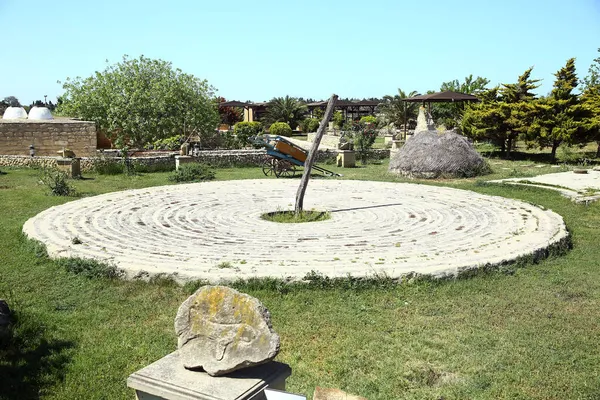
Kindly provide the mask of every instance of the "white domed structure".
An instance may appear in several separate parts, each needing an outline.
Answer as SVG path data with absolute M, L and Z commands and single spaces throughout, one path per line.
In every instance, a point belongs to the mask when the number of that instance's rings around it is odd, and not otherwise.
M 25 119 L 27 118 L 27 114 L 24 108 L 22 107 L 8 107 L 5 111 L 3 115 L 3 119 Z
M 29 112 L 29 114 L 28 119 L 33 120 L 49 120 L 53 119 L 53 117 L 49 109 L 45 107 L 41 107 L 33 106 Z

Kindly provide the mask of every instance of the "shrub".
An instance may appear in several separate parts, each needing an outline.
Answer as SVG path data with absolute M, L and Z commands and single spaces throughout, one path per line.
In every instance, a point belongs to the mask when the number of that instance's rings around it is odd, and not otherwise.
M 368 159 L 369 153 L 374 143 L 377 136 L 377 132 L 373 123 L 359 122 L 355 122 L 352 126 L 352 136 L 355 150 L 357 151 L 360 159 L 363 164 L 366 164 Z
M 300 125 L 302 132 L 307 133 L 315 132 L 317 131 L 320 124 L 320 120 L 316 118 L 305 118 L 300 124 Z
M 89 259 L 75 258 L 62 258 L 57 261 L 58 265 L 65 269 L 69 272 L 87 277 L 88 278 L 103 278 L 114 279 L 123 276 L 123 271 L 119 270 L 115 265 L 108 264 Z
M 150 163 L 149 164 L 143 163 L 138 160 L 132 160 L 131 162 L 132 168 L 135 173 L 143 173 L 166 172 L 170 172 L 175 170 L 175 164 L 171 158 L 170 162 Z
M 109 157 L 103 156 L 93 158 L 93 167 L 95 172 L 101 175 L 116 175 L 124 173 L 124 166 L 122 162 L 116 159 Z
M 238 149 L 241 147 L 243 147 L 236 136 L 237 135 L 234 135 L 233 131 L 222 131 L 224 132 L 220 132 L 220 140 L 219 147 L 221 147 L 227 149 Z
M 184 164 L 169 177 L 169 180 L 176 182 L 194 182 L 214 180 L 215 176 L 215 172 L 214 168 L 206 164 L 196 163 L 191 164 Z
M 183 137 L 182 135 L 176 135 L 171 137 L 163 139 L 156 140 L 150 144 L 146 146 L 147 149 L 160 150 L 169 150 L 173 151 L 181 149 L 180 148 Z
M 68 175 L 64 171 L 45 169 L 41 180 L 44 185 L 50 189 L 50 194 L 56 196 L 71 196 L 75 194 L 75 190 L 73 186 L 67 181 Z
M 360 118 L 360 122 L 362 123 L 371 124 L 376 124 L 377 120 L 378 119 L 374 116 L 368 115 L 370 116 L 364 116 Z
M 333 117 L 334 126 L 341 129 L 344 123 L 344 117 L 341 111 L 340 112 L 339 110 L 334 112 Z
M 251 122 L 240 122 L 234 125 L 234 134 L 236 135 L 238 143 L 240 147 L 244 147 L 249 144 L 249 137 L 258 135 L 262 133 L 262 123 L 255 121 Z
M 273 135 L 285 136 L 286 137 L 291 137 L 292 133 L 292 130 L 288 124 L 284 122 L 275 122 L 270 126 L 269 133 Z

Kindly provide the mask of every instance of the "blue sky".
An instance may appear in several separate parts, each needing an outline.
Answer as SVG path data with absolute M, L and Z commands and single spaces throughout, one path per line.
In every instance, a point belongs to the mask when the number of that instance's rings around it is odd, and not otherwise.
M 47 1 L 0 0 L 0 26 L 3 32 L 3 48 L 0 66 L 0 97 L 14 95 L 27 104 L 46 95 L 52 101 L 63 91 L 57 80 L 79 76 L 86 77 L 110 63 L 119 62 L 124 54 L 164 59 L 186 72 L 207 80 L 226 99 L 261 101 L 284 95 L 321 99 L 335 93 L 342 97 L 379 97 L 396 92 L 397 88 L 422 92 L 439 89 L 442 82 L 471 75 L 489 78 L 492 85 L 513 82 L 525 69 L 534 65 L 533 78 L 543 79 L 539 94 L 545 94 L 551 90 L 555 72 L 571 57 L 575 57 L 579 78 L 585 76 L 592 60 L 600 55 L 600 0 L 488 0 L 436 0 L 418 1 L 388 0 L 363 1 L 347 0 L 283 0 L 227 1 L 173 0 L 169 1 L 107 0 L 93 2 L 69 0 Z

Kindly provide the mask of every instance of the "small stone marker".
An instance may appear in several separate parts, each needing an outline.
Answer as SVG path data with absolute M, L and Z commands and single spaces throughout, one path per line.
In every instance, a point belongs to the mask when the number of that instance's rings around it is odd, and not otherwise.
M 236 370 L 265 363 L 273 359 L 279 352 L 280 340 L 279 335 L 272 330 L 269 311 L 255 298 L 224 286 L 205 286 L 199 289 L 180 306 L 175 321 L 175 330 L 178 337 L 178 347 L 181 360 L 185 368 L 192 369 L 202 368 L 211 376 L 223 375 Z
M 366 398 L 348 394 L 338 389 L 316 387 L 313 397 L 313 400 L 367 400 Z

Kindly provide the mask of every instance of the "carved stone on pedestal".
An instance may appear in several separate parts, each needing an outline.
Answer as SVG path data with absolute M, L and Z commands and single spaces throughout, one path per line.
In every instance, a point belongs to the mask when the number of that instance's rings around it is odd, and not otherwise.
M 273 331 L 270 320 L 270 313 L 257 299 L 225 286 L 204 286 L 197 291 L 180 306 L 175 321 L 175 330 L 178 336 L 178 346 L 182 362 L 186 368 L 195 369 L 201 368 L 212 376 L 223 375 L 236 370 L 265 363 L 273 359 L 279 352 L 280 339 L 278 334 Z
M 291 374 L 290 366 L 282 363 L 271 361 L 279 351 L 279 336 L 272 330 L 269 311 L 255 298 L 224 286 L 203 286 L 181 304 L 175 319 L 175 330 L 178 336 L 178 350 L 134 373 L 127 380 L 127 385 L 135 390 L 137 400 L 265 400 L 264 388 L 285 390 L 285 381 Z
M 127 380 L 127 386 L 134 389 L 138 400 L 264 400 L 263 390 L 267 387 L 280 390 L 285 390 L 286 380 L 291 374 L 291 368 L 286 364 L 273 361 L 259 366 L 233 372 L 227 376 L 213 377 L 204 372 L 198 371 L 192 371 L 184 368 L 178 352 L 176 351 L 130 375 Z

